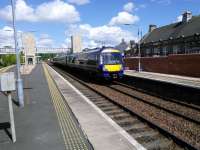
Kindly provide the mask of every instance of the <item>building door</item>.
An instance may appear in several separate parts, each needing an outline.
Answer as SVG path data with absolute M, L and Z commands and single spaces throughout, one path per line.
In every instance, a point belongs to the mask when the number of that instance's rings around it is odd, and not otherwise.
M 33 64 L 33 58 L 28 58 L 28 64 L 31 65 Z

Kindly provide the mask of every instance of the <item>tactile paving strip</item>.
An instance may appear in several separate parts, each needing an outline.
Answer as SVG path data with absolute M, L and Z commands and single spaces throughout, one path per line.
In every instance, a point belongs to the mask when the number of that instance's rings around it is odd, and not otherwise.
M 62 96 L 55 84 L 48 71 L 45 65 L 43 63 L 43 66 L 45 74 L 48 84 L 51 95 L 52 102 L 54 106 L 57 116 L 61 130 L 65 144 L 67 150 L 93 150 L 92 146 L 91 145 L 82 131 L 76 119 L 68 105 L 64 101 Z

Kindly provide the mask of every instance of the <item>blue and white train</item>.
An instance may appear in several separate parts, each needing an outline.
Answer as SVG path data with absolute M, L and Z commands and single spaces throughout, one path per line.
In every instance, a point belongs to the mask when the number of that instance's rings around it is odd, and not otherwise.
M 89 50 L 78 53 L 68 55 L 59 57 L 55 57 L 53 60 L 53 63 L 62 65 L 67 66 L 71 68 L 74 68 L 86 71 L 91 74 L 95 76 L 102 77 L 106 79 L 118 79 L 123 77 L 124 68 L 123 57 L 121 51 L 110 47 L 101 47 L 103 48 L 89 49 Z

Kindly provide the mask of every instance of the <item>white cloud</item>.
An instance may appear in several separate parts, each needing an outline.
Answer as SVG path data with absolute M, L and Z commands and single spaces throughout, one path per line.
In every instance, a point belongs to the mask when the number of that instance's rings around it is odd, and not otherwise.
M 139 17 L 137 15 L 133 15 L 127 12 L 123 11 L 124 12 L 119 12 L 117 16 L 114 17 L 110 20 L 109 25 L 113 25 L 128 24 L 133 24 L 138 21 L 139 21 Z
M 0 28 L 0 48 L 2 48 L 6 46 L 9 46 L 14 47 L 13 29 L 13 28 L 8 26 L 4 26 L 1 30 Z M 36 41 L 36 46 L 42 48 L 40 47 L 44 48 L 47 48 L 60 47 L 60 44 L 59 46 L 55 44 L 55 42 L 53 38 L 47 34 L 42 34 L 38 37 L 40 38 L 35 37 Z M 21 31 L 17 31 L 18 46 L 20 47 L 22 46 L 21 41 L 21 36 L 22 34 L 26 34 L 26 33 Z M 38 49 L 41 50 L 43 49 Z
M 170 0 L 150 0 L 151 2 L 155 2 L 159 4 L 168 5 L 169 5 L 173 2 Z
M 80 19 L 79 13 L 74 6 L 64 2 L 64 1 L 59 0 L 55 0 L 48 2 L 43 3 L 37 6 L 35 9 L 27 4 L 24 0 L 17 0 L 16 3 L 16 20 L 21 21 L 37 22 L 50 21 L 55 21 L 73 23 L 81 20 Z M 9 5 L 5 7 L 0 9 L 0 18 L 7 20 L 11 20 L 11 6 Z
M 124 39 L 128 41 L 131 40 L 137 40 L 137 38 L 133 36 L 131 32 L 124 30 L 123 31 L 120 27 L 114 26 L 109 26 L 105 25 L 101 26 L 93 27 L 91 25 L 87 24 L 83 24 L 79 25 L 73 25 L 65 32 L 72 35 L 76 33 L 80 33 L 83 39 L 83 47 L 85 48 L 89 47 L 90 48 L 104 45 L 104 44 L 108 46 L 114 46 L 120 43 L 122 38 L 126 38 Z M 70 41 L 68 37 L 66 40 L 66 45 L 70 45 L 69 43 Z
M 0 46 L 1 48 L 5 46 L 9 46 L 13 47 L 14 46 L 13 33 L 13 29 L 11 27 L 7 26 L 6 26 L 1 29 L 0 30 Z
M 126 4 L 125 4 L 123 8 L 125 10 L 123 11 L 132 12 L 135 7 L 134 3 L 130 2 Z
M 90 2 L 90 0 L 68 0 L 69 3 L 72 3 L 78 5 L 82 5 L 86 4 Z
M 70 5 L 62 1 L 58 0 L 57 1 L 47 2 L 49 3 L 44 3 L 40 5 L 36 8 L 36 12 L 35 13 L 39 20 L 44 21 L 54 21 L 67 22 L 71 23 L 76 22 L 80 20 L 79 15 L 79 13 L 78 13 L 73 5 Z
M 182 15 L 180 15 L 179 17 L 178 15 L 176 22 L 181 22 L 182 20 Z
M 17 20 L 26 21 L 36 21 L 36 16 L 34 14 L 34 9 L 26 4 L 24 0 L 17 0 L 16 3 L 16 18 Z M 0 18 L 7 20 L 11 20 L 12 19 L 11 14 L 12 14 L 12 10 L 10 5 L 9 5 L 5 7 L 0 9 Z
M 41 34 L 39 38 L 39 39 L 36 40 L 36 43 L 37 47 L 46 47 L 44 48 L 54 47 L 55 45 L 54 40 L 47 34 Z

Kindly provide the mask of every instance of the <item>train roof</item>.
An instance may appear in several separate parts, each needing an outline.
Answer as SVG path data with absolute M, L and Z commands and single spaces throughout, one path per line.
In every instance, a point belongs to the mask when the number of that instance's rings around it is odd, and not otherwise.
M 111 52 L 108 50 L 114 50 L 114 52 L 118 52 L 119 51 L 120 53 L 120 50 L 118 50 L 113 47 L 103 47 L 101 48 L 87 49 L 87 51 L 80 52 L 82 53 L 80 54 L 86 53 L 90 53 L 101 52 L 105 51 L 103 52 Z M 106 51 L 107 50 L 109 51 Z
M 111 47 L 103 47 L 101 48 L 87 49 L 87 51 L 83 51 L 79 53 L 75 53 L 69 54 L 64 55 L 55 57 L 53 58 L 60 58 L 68 56 L 73 56 L 71 57 L 75 56 L 75 57 L 82 54 L 97 53 L 99 53 L 104 52 L 102 53 L 111 52 L 120 52 L 121 54 L 121 51 L 116 49 L 117 48 Z

